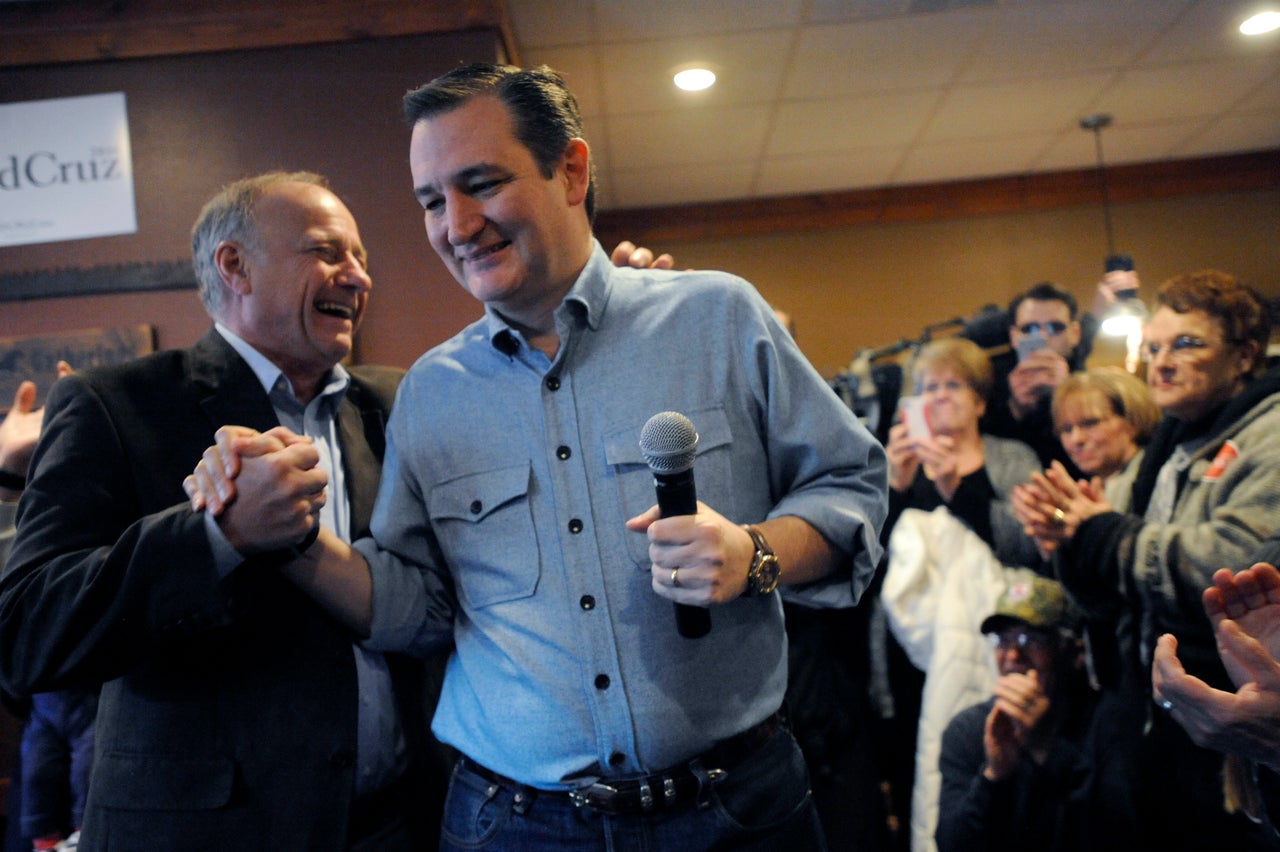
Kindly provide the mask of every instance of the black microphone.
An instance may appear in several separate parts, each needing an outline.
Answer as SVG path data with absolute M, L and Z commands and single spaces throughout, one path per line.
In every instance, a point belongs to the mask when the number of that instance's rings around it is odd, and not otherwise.
M 693 470 L 698 435 L 691 421 L 681 413 L 667 411 L 656 414 L 649 419 L 642 430 L 639 443 L 641 451 L 654 477 L 656 494 L 661 517 L 696 514 L 697 509 Z M 684 638 L 699 638 L 707 635 L 711 626 L 709 610 L 703 607 L 674 603 L 677 632 Z

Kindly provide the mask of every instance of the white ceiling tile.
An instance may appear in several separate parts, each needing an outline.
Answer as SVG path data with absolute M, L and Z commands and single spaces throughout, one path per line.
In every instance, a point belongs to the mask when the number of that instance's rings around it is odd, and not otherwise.
M 693 39 L 684 38 L 663 42 L 649 42 L 601 46 L 601 60 L 604 93 L 614 113 L 645 112 L 727 104 L 756 104 L 776 98 L 780 85 L 782 71 L 776 62 L 761 59 L 785 57 L 793 39 L 790 31 L 783 30 Z M 719 76 L 712 89 L 691 93 L 678 90 L 671 80 L 676 67 L 692 62 L 708 62 Z
M 507 5 L 514 33 L 522 54 L 521 61 L 530 65 L 529 51 L 536 48 L 556 45 L 589 44 L 595 40 L 594 13 L 594 0 L 512 0 Z
M 940 26 L 938 16 L 922 16 L 860 21 L 836 26 L 807 27 L 801 32 L 794 61 L 785 82 L 783 96 L 790 99 L 805 99 L 944 85 L 954 79 L 966 63 L 988 26 L 988 16 L 962 13 L 947 15 L 945 26 Z
M 677 165 L 758 159 L 763 146 L 768 124 L 768 113 L 764 107 L 729 107 L 724 108 L 661 114 L 616 116 L 609 121 L 609 149 L 612 160 L 619 169 L 647 168 L 667 163 Z
M 1217 115 L 1235 104 L 1273 75 L 1274 69 L 1270 59 L 1234 59 L 1215 62 L 1199 62 L 1127 71 L 1118 77 L 1116 84 L 1103 97 L 1099 104 L 1101 111 L 1111 113 L 1118 121 L 1122 119 L 1135 123 L 1142 123 L 1179 118 Z
M 796 26 L 800 20 L 801 0 L 653 0 L 596 0 L 596 19 L 601 40 L 625 43 L 639 39 L 677 39 L 697 35 L 714 35 L 742 31 Z
M 1118 122 L 1102 131 L 1103 164 L 1108 166 L 1168 159 L 1170 149 L 1180 141 L 1185 125 L 1169 122 L 1134 125 Z M 1058 137 L 1046 152 L 1033 166 L 1038 171 L 1092 167 L 1098 165 L 1097 142 L 1092 131 L 1078 130 Z
M 896 147 L 852 149 L 832 154 L 767 159 L 763 161 L 755 186 L 755 195 L 768 197 L 834 191 L 872 186 L 885 185 L 902 158 L 902 150 Z
M 816 153 L 826 153 L 851 147 L 876 147 L 908 144 L 916 137 L 936 106 L 939 95 L 935 92 L 913 92 L 900 95 L 880 95 L 849 99 L 784 103 L 778 110 L 765 155 L 771 157 Z
M 1238 30 L 1239 24 L 1252 12 L 1258 10 L 1258 4 L 1250 2 L 1224 2 L 1220 0 L 1199 0 L 1150 46 L 1140 60 L 1140 64 L 1159 64 L 1221 58 L 1266 55 L 1280 53 L 1280 32 L 1257 38 L 1243 38 Z
M 755 162 L 723 162 L 703 165 L 619 170 L 613 174 L 613 191 L 619 207 L 656 206 L 726 200 L 748 196 Z
M 929 143 L 942 141 L 986 138 L 1010 134 L 1022 134 L 1053 129 L 1075 127 L 1115 76 L 1110 71 L 1089 74 L 960 87 L 946 94 L 921 137 L 921 142 Z
M 1233 113 L 1223 118 L 1207 122 L 1201 129 L 1192 133 L 1179 144 L 1170 150 L 1170 155 L 1176 157 L 1194 157 L 1226 154 L 1235 152 L 1274 149 L 1280 149 L 1280 107 L 1266 112 L 1250 113 Z
M 908 14 L 913 4 L 913 0 L 807 0 L 804 23 L 842 22 L 851 20 Z
M 887 181 L 954 180 L 1001 174 L 1089 167 L 1096 161 L 1093 135 L 1078 128 L 1080 116 L 1103 111 L 1115 118 L 1102 137 L 1108 165 L 1280 148 L 1280 33 L 1248 41 L 1234 29 L 1253 0 L 638 0 L 506 0 L 525 64 L 545 63 L 562 70 L 579 99 L 601 180 L 601 206 L 629 206 L 881 186 Z M 714 64 L 721 84 L 702 94 L 679 93 L 669 81 L 673 67 L 694 60 Z
M 1043 3 L 987 10 L 992 25 L 977 60 L 965 73 L 965 81 L 1014 79 L 1120 67 L 1139 56 L 1144 46 L 1154 41 L 1187 4 L 1187 0 L 1088 0 L 1084 2 Z
M 951 180 L 959 173 L 977 178 L 1024 174 L 1050 141 L 1051 137 L 1036 135 L 1032 136 L 954 142 L 912 147 L 894 177 L 894 183 L 907 184 Z

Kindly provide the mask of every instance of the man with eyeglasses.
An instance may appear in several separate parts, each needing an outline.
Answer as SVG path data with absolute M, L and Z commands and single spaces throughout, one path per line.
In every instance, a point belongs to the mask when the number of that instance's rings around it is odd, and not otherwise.
M 1071 294 L 1048 282 L 1042 282 L 1015 297 L 1009 305 L 1011 352 L 992 358 L 996 376 L 992 399 L 980 428 L 984 433 L 1021 440 L 1031 446 L 1046 467 L 1055 459 L 1061 461 L 1074 476 L 1079 475 L 1054 432 L 1050 403 L 1053 393 L 1070 372 L 1084 368 L 1092 338 L 1092 316 L 1084 324 L 1078 315 L 1077 301 Z
M 1078 616 L 1060 583 L 1026 572 L 999 597 L 994 613 L 984 620 L 980 630 L 991 639 L 999 678 L 990 699 L 958 713 L 945 730 L 939 763 L 942 779 L 937 844 L 940 850 L 1082 849 L 1088 828 L 1091 776 L 1086 736 L 1096 699 L 1084 671 L 1082 647 L 1076 629 Z

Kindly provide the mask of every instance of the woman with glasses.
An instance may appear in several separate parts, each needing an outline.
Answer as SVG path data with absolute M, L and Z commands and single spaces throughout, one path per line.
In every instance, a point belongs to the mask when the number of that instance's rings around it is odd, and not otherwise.
M 1056 551 L 1055 563 L 1061 580 L 1092 620 L 1112 622 L 1117 669 L 1103 680 L 1103 750 L 1114 769 L 1107 777 L 1135 779 L 1110 792 L 1131 798 L 1133 821 L 1110 832 L 1119 840 L 1169 848 L 1263 848 L 1266 840 L 1249 820 L 1224 808 L 1221 755 L 1196 747 L 1177 724 L 1151 701 L 1151 658 L 1159 634 L 1174 633 L 1186 669 L 1217 688 L 1231 685 L 1216 653 L 1212 628 L 1201 606 L 1201 593 L 1219 567 L 1250 564 L 1261 543 L 1276 531 L 1280 518 L 1280 371 L 1263 372 L 1271 318 L 1259 297 L 1226 273 L 1210 270 L 1178 276 L 1158 288 L 1158 307 L 1143 333 L 1150 388 L 1164 417 L 1147 447 L 1124 511 L 1098 510 L 1096 494 L 1053 469 L 1019 496 L 1020 515 L 1043 548 Z
M 991 364 L 982 349 L 970 340 L 956 337 L 929 342 L 918 354 L 911 370 L 920 415 L 911 415 L 911 401 L 903 400 L 904 420 L 890 429 L 888 445 L 890 510 L 884 529 L 890 555 L 881 595 L 894 636 L 920 674 L 902 666 L 902 683 L 895 683 L 895 714 L 915 722 L 915 701 L 919 700 L 915 741 L 902 744 L 914 758 L 910 821 L 913 850 L 932 850 L 940 781 L 937 761 L 943 729 L 957 711 L 990 694 L 996 673 L 978 628 L 1006 584 L 1004 565 L 1031 565 L 1040 561 L 1034 542 L 1024 534 L 1007 501 L 1011 490 L 1041 468 L 1035 452 L 1022 442 L 980 434 L 979 425 L 993 381 Z

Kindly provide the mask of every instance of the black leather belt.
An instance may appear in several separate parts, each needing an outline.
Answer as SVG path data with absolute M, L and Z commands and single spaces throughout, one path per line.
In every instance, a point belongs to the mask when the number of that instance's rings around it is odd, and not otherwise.
M 712 786 L 743 760 L 762 746 L 783 725 L 779 714 L 775 713 L 761 723 L 718 743 L 706 752 L 685 764 L 643 777 L 602 778 L 569 791 L 550 791 L 531 788 L 486 768 L 463 756 L 460 761 L 465 767 L 487 781 L 516 792 L 516 811 L 523 812 L 538 798 L 567 800 L 578 807 L 587 807 L 606 815 L 639 815 L 702 804 Z

